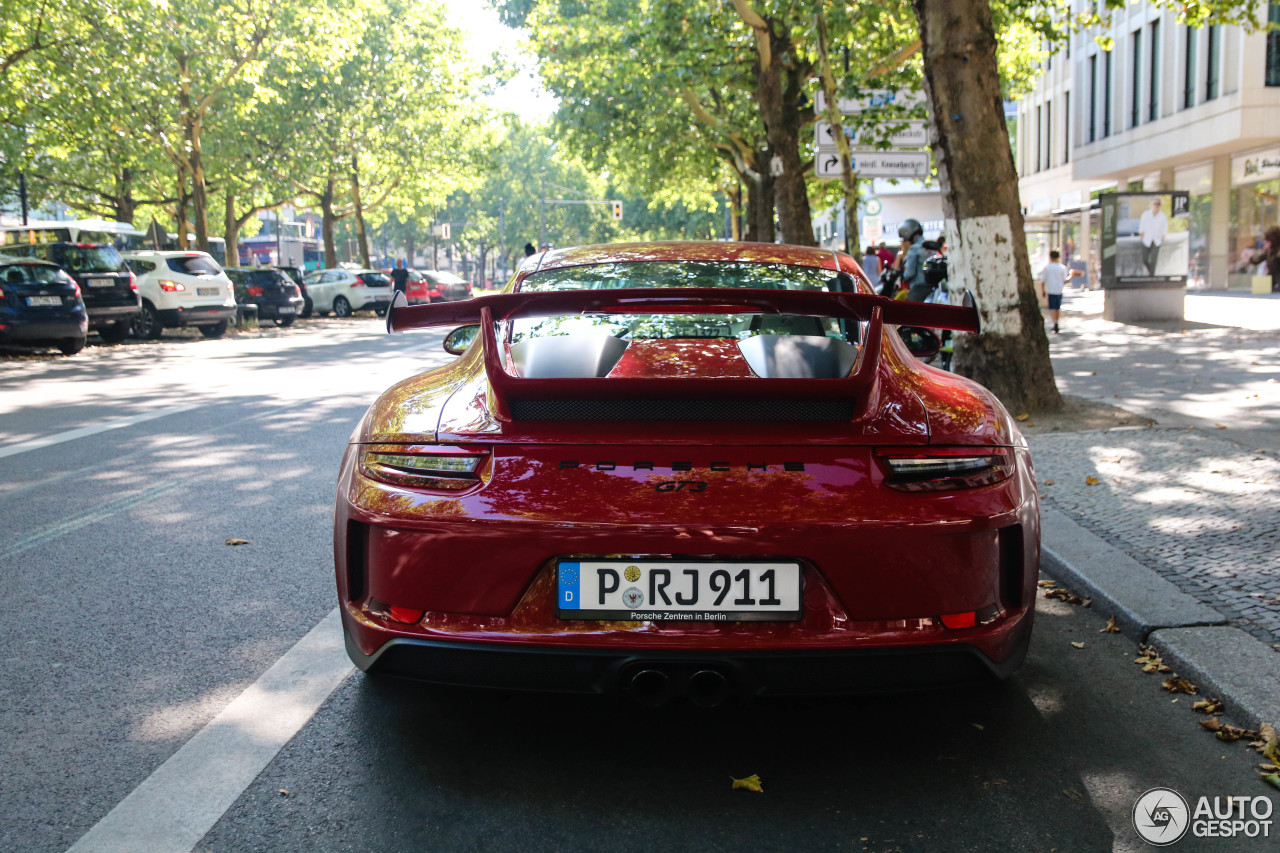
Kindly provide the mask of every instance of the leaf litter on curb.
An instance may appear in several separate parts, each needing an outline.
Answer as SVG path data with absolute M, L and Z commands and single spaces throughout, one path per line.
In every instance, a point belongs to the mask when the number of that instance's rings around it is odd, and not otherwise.
M 1044 598 L 1055 598 L 1069 604 L 1078 605 L 1085 607 L 1089 607 L 1091 603 L 1091 599 L 1085 599 L 1073 593 L 1065 587 L 1059 587 L 1055 588 L 1046 588 L 1043 594 Z M 1045 586 L 1042 581 L 1041 586 Z
M 1145 645 L 1139 644 L 1139 656 L 1134 659 L 1134 662 L 1142 665 L 1144 672 L 1149 674 L 1162 673 L 1171 673 L 1172 669 L 1166 665 L 1156 651 Z
M 1187 680 L 1174 677 L 1163 681 L 1161 686 L 1168 691 L 1172 693 L 1182 693 L 1190 695 L 1194 695 L 1198 693 L 1198 688 Z
M 225 540 L 225 544 L 231 546 L 236 546 L 249 544 L 249 540 L 242 539 L 236 538 L 228 538 Z
M 1223 713 L 1223 702 L 1219 699 L 1215 697 L 1198 701 L 1192 705 L 1192 710 L 1198 712 L 1215 715 Z
M 754 792 L 763 793 L 762 783 L 758 774 L 753 774 L 745 778 L 741 779 L 730 777 L 732 781 L 732 786 L 731 790 L 742 789 Z
M 1104 628 L 1100 629 L 1099 633 L 1117 633 L 1121 631 L 1117 624 L 1116 618 L 1113 614 Z

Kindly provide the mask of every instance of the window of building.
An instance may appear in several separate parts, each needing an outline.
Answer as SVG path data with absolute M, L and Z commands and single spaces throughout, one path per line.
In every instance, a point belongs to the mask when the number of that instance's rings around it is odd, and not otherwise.
M 1096 54 L 1089 58 L 1089 94 L 1090 98 L 1089 107 L 1088 141 L 1093 143 L 1097 138 L 1096 133 L 1097 127 L 1096 123 L 1097 115 L 1097 58 Z
M 1035 144 L 1033 155 L 1033 171 L 1037 172 L 1041 170 L 1042 130 L 1042 107 L 1037 105 L 1036 109 L 1035 130 L 1035 134 L 1034 138 Z
M 1280 86 L 1280 29 L 1272 29 L 1267 33 L 1266 52 L 1265 86 Z M 1271 0 L 1268 7 L 1268 20 L 1272 27 L 1280 27 L 1280 3 L 1275 0 Z
M 1102 136 L 1105 138 L 1110 136 L 1112 131 L 1112 125 L 1111 121 L 1112 109 L 1113 65 L 1113 52 L 1107 51 L 1104 57 L 1103 110 L 1102 123 L 1103 121 Z
M 1053 164 L 1052 159 L 1053 116 L 1052 100 L 1047 100 L 1045 104 L 1044 167 L 1046 169 L 1052 168 Z
M 1140 29 L 1132 32 L 1131 37 L 1131 66 L 1130 107 L 1129 128 L 1137 127 L 1141 122 L 1141 94 L 1142 90 L 1141 81 L 1141 49 L 1142 33 Z
M 1064 126 L 1066 133 L 1063 156 L 1063 163 L 1069 163 L 1070 161 L 1072 139 L 1071 138 L 1072 118 L 1071 113 L 1071 93 L 1067 91 L 1064 95 Z
M 1149 24 L 1149 40 L 1148 121 L 1155 121 L 1159 116 L 1159 82 L 1160 42 L 1160 23 L 1157 19 Z
M 1196 75 L 1195 71 L 1196 63 L 1195 53 L 1196 41 L 1196 32 L 1194 28 L 1188 26 L 1185 31 L 1184 76 L 1183 109 L 1195 106 L 1195 83 Z
M 1207 38 L 1206 59 L 1207 69 L 1205 91 L 1205 100 L 1213 100 L 1219 96 L 1219 61 L 1221 34 L 1221 28 L 1215 25 L 1208 28 Z

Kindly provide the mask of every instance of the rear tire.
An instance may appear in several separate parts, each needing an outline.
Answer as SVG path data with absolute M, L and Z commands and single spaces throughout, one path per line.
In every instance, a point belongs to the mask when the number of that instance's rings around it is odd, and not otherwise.
M 130 331 L 131 327 L 131 321 L 120 321 L 110 326 L 104 327 L 98 331 L 99 336 L 105 344 L 119 344 L 126 338 Z
M 78 337 L 76 338 L 68 338 L 61 340 L 58 344 L 58 348 L 64 356 L 70 356 L 76 354 L 82 350 L 86 344 L 86 337 Z
M 141 309 L 135 314 L 130 326 L 131 331 L 134 337 L 146 340 L 152 340 L 160 338 L 164 328 L 153 305 L 144 299 Z
M 203 337 L 212 339 L 222 337 L 226 332 L 228 328 L 228 321 L 224 320 L 215 324 L 198 326 L 199 331 Z
M 295 317 L 285 316 L 287 317 L 277 317 L 275 322 L 278 327 L 287 327 L 292 325 L 295 321 Z
M 299 314 L 299 317 L 303 319 L 308 319 L 314 314 L 314 303 L 310 298 L 306 298 L 302 309 Z
M 333 311 L 336 316 L 340 318 L 350 317 L 354 313 L 348 300 L 345 297 L 339 296 L 334 298 L 333 303 Z

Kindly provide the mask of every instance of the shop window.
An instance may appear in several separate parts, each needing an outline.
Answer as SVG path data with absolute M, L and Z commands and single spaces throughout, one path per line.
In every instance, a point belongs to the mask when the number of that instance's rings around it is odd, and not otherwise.
M 1280 3 L 1275 0 L 1271 0 L 1268 9 L 1268 20 L 1273 28 L 1267 34 L 1265 85 L 1270 86 L 1280 86 L 1280 29 L 1273 29 L 1280 26 Z
M 1149 59 L 1148 66 L 1149 70 L 1148 91 L 1148 121 L 1154 121 L 1159 117 L 1160 41 L 1160 20 L 1150 22 L 1149 29 Z

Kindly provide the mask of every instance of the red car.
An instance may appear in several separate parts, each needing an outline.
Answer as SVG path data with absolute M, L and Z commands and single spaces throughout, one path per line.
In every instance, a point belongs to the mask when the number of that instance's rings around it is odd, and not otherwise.
M 406 286 L 406 297 L 409 305 L 427 304 L 433 302 L 444 301 L 441 289 L 430 281 L 423 271 L 410 268 Z M 392 269 L 380 270 L 389 276 L 393 273 Z
M 653 705 L 678 694 L 711 706 L 730 696 L 835 693 L 961 683 L 1010 675 L 1022 661 L 1030 638 L 1039 555 L 1039 507 L 1030 453 L 1012 418 L 988 390 L 912 357 L 938 345 L 931 328 L 977 331 L 977 308 L 901 302 L 874 295 L 854 258 L 818 249 L 742 243 L 661 243 L 570 248 L 530 257 L 505 292 L 464 302 L 408 307 L 399 298 L 388 316 L 388 330 L 460 325 L 445 340 L 457 361 L 394 385 L 371 407 L 354 432 L 340 474 L 334 527 L 337 584 L 349 654 L 363 670 L 442 683 L 561 692 L 626 691 Z

